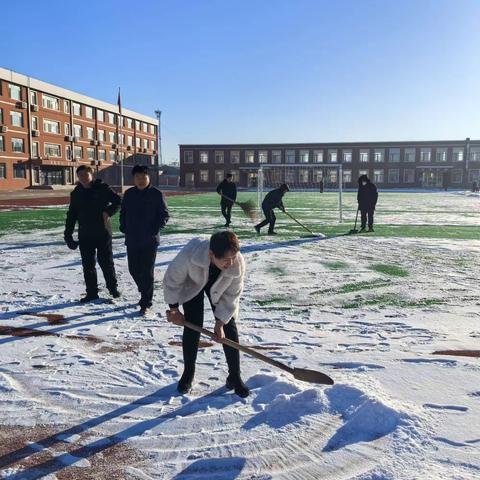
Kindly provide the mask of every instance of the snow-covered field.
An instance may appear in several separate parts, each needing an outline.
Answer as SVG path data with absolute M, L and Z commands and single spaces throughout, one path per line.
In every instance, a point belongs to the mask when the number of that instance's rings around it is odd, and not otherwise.
M 438 350 L 480 350 L 480 241 L 352 236 L 321 239 L 273 240 L 265 236 L 243 240 L 242 245 L 248 269 L 239 325 L 242 344 L 267 347 L 261 352 L 292 366 L 321 370 L 335 379 L 335 385 L 326 387 L 297 382 L 284 373 L 243 354 L 243 375 L 253 393 L 245 401 L 224 390 L 226 367 L 221 346 L 207 344 L 199 355 L 196 382 L 192 395 L 178 396 L 175 389 L 181 369 L 180 329 L 165 322 L 161 286 L 167 264 L 192 235 L 186 233 L 163 236 L 156 265 L 156 318 L 143 319 L 136 315 L 138 295 L 129 274 L 122 239 L 113 241 L 122 299 L 81 306 L 75 302 L 84 291 L 79 254 L 64 248 L 59 230 L 3 236 L 1 241 L 0 334 L 0 478 L 20 480 L 37 479 L 299 479 L 480 479 L 480 358 L 432 354 Z M 52 333 L 44 336 L 23 336 L 4 327 L 23 327 Z M 478 198 L 461 198 L 462 210 L 478 209 Z M 53 325 L 39 314 L 62 314 L 66 320 Z M 478 224 L 478 217 L 464 216 L 464 224 Z M 205 327 L 213 327 L 212 316 L 208 313 Z M 415 213 L 415 222 L 422 222 L 421 212 Z M 458 215 L 448 220 L 460 224 Z

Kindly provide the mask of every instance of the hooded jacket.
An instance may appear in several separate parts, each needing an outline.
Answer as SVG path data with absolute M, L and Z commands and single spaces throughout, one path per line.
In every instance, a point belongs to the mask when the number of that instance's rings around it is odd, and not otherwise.
M 366 175 L 361 175 L 358 180 L 358 184 L 359 184 L 357 196 L 358 205 L 360 210 L 374 210 L 376 206 L 378 198 L 378 193 L 377 188 L 370 180 Z M 361 184 L 364 180 L 367 182 L 365 186 Z

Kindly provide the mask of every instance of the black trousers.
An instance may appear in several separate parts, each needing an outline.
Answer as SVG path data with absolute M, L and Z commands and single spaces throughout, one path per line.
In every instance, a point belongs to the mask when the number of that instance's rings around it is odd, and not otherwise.
M 374 222 L 374 209 L 362 209 L 361 212 L 361 228 L 365 228 L 367 224 L 367 218 L 368 220 L 368 227 L 372 229 Z
M 276 217 L 273 210 L 274 209 L 262 207 L 263 212 L 265 216 L 265 220 L 264 220 L 256 226 L 261 229 L 265 225 L 269 224 L 269 228 L 268 230 L 270 233 L 274 231 L 275 221 L 276 223 Z
M 197 356 L 200 333 L 185 327 L 184 328 L 182 342 L 184 366 L 184 376 L 193 379 L 195 371 L 195 365 Z M 198 295 L 189 301 L 183 304 L 184 315 L 186 320 L 203 328 L 204 314 L 204 293 L 206 293 L 210 301 L 209 293 L 204 288 Z M 240 358 L 239 351 L 226 345 L 222 345 L 228 366 L 229 376 L 235 379 L 240 377 Z M 234 317 L 223 327 L 226 338 L 238 342 L 238 332 Z M 213 305 L 211 310 L 215 311 Z
M 133 247 L 127 246 L 128 264 L 129 271 L 136 284 L 141 295 L 139 305 L 144 308 L 148 308 L 152 306 L 153 293 L 154 287 L 154 269 L 157 252 L 157 243 L 150 244 L 140 247 Z
M 221 201 L 221 211 L 226 221 L 226 225 L 231 223 L 231 212 L 233 204 L 232 202 L 225 201 Z
M 80 238 L 79 243 L 86 289 L 88 295 L 94 295 L 98 294 L 98 284 L 96 266 L 96 261 L 98 258 L 98 263 L 103 273 L 108 291 L 117 289 L 117 282 L 113 259 L 112 248 L 112 240 L 110 236 L 105 237 L 93 238 L 95 237 Z

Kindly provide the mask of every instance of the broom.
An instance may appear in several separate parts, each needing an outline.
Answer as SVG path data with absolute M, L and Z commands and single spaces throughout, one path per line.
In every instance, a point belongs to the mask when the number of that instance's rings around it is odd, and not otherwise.
M 251 200 L 249 200 L 245 202 L 238 202 L 223 194 L 220 194 L 222 197 L 230 201 L 241 208 L 244 213 L 252 222 L 256 222 L 256 207 L 255 203 Z

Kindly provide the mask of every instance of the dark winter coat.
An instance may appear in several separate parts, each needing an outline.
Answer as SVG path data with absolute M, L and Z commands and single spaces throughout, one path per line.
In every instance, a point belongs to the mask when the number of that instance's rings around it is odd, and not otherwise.
M 370 181 L 366 175 L 361 175 L 358 181 L 359 185 L 357 196 L 358 206 L 360 210 L 375 210 L 378 198 L 378 194 L 377 187 Z M 362 181 L 366 181 L 367 183 L 364 187 L 362 184 Z
M 231 183 L 225 179 L 217 186 L 216 192 L 221 195 L 226 195 L 221 197 L 221 203 L 231 204 L 232 202 L 224 197 L 227 197 L 235 202 L 237 195 L 237 191 L 236 184 L 232 181 Z
M 265 210 L 271 210 L 275 208 L 278 208 L 284 211 L 284 207 L 282 199 L 286 191 L 280 188 L 278 188 L 269 192 L 265 197 L 262 203 L 262 208 Z
M 111 233 L 110 229 L 105 225 L 103 213 L 107 212 L 109 216 L 113 216 L 118 210 L 121 202 L 121 197 L 116 193 L 106 184 L 102 180 L 98 179 L 92 183 L 91 188 L 85 188 L 79 183 L 70 194 L 70 204 L 67 214 L 64 235 L 66 241 L 71 240 L 77 221 L 78 223 L 78 234 L 80 242 L 83 239 L 110 237 Z
M 121 206 L 120 221 L 120 231 L 125 234 L 125 242 L 127 246 L 135 248 L 159 243 L 159 230 L 165 226 L 169 218 L 169 212 L 162 192 L 156 187 L 151 185 L 141 190 L 136 187 L 132 187 L 125 192 Z

